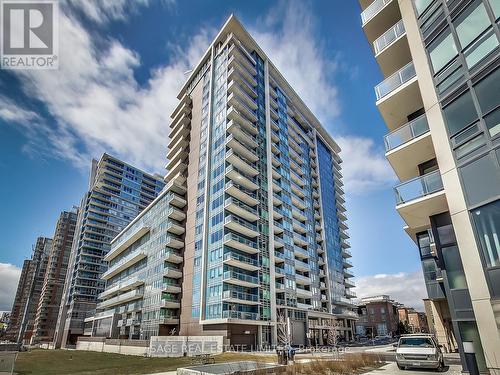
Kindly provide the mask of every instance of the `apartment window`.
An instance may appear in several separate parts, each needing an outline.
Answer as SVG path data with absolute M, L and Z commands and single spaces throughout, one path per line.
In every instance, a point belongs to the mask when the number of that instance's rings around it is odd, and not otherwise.
M 485 114 L 487 113 L 496 107 L 498 107 L 500 103 L 500 69 L 497 69 L 492 73 L 475 85 L 474 88 L 482 113 Z
M 495 18 L 496 19 L 500 18 L 500 2 L 497 0 L 489 0 L 490 5 L 493 11 Z
M 450 62 L 453 58 L 457 56 L 458 52 L 453 39 L 451 32 L 448 28 L 436 38 L 428 48 L 429 54 L 434 71 L 436 73 L 438 72 Z
M 414 0 L 415 7 L 418 15 L 420 16 L 428 7 L 432 2 L 434 0 Z
M 492 155 L 488 154 L 479 159 L 460 168 L 465 194 L 470 205 L 476 205 L 481 203 L 498 195 L 498 186 L 500 186 L 500 171 L 495 159 Z
M 476 0 L 475 2 L 467 7 L 463 13 L 458 16 L 454 22 L 455 27 L 462 49 L 464 49 L 485 30 L 491 25 L 490 21 L 486 12 L 484 5 L 480 0 Z
M 492 28 L 490 28 L 491 23 L 484 5 L 480 0 L 476 0 L 465 9 L 454 21 L 456 31 L 467 65 L 471 68 L 480 61 L 498 46 L 498 40 Z M 484 32 L 489 28 L 488 32 Z
M 500 246 L 499 242 L 500 234 L 500 199 L 494 202 L 481 207 L 473 211 L 472 214 L 473 218 L 481 245 L 481 248 L 487 267 L 495 267 L 500 266 Z
M 469 125 L 473 123 L 478 117 L 472 98 L 470 91 L 467 91 L 443 109 L 444 115 L 446 122 L 447 128 L 450 136 L 455 134 L 465 128 Z
M 450 289 L 467 289 L 467 285 L 461 261 L 457 246 L 451 246 L 442 249 L 443 259 L 445 266 L 448 281 Z
M 490 133 L 490 136 L 493 137 L 500 133 L 500 108 L 494 111 L 488 115 L 484 117 L 485 123 Z

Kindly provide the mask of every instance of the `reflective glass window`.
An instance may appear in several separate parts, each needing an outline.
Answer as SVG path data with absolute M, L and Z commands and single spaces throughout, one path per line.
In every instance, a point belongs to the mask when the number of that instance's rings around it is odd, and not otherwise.
M 443 110 L 445 117 L 448 130 L 451 135 L 455 134 L 469 125 L 478 117 L 472 98 L 470 91 L 467 91 L 447 106 Z
M 500 200 L 494 202 L 481 207 L 472 211 L 472 214 L 476 229 L 481 245 L 483 257 L 488 267 L 496 267 L 500 266 Z
M 485 30 L 491 25 L 490 21 L 486 12 L 484 5 L 480 0 L 476 0 L 475 2 L 468 6 L 464 12 L 458 16 L 454 23 L 457 34 L 462 48 L 465 48 Z
M 449 29 L 448 29 L 440 35 L 428 48 L 431 61 L 433 67 L 435 72 L 439 71 L 453 59 L 458 53 L 453 38 Z
M 497 69 L 492 73 L 475 85 L 474 89 L 479 102 L 480 107 L 483 113 L 487 113 L 491 110 L 496 107 L 500 104 L 500 69 Z

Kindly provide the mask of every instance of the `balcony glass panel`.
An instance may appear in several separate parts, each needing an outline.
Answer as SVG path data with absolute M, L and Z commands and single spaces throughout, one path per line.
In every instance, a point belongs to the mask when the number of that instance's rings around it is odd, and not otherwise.
M 416 76 L 415 68 L 414 67 L 413 62 L 408 63 L 408 64 L 375 87 L 376 96 L 378 100 L 386 96 Z
M 397 204 L 402 204 L 425 196 L 441 190 L 443 189 L 443 186 L 441 176 L 439 170 L 435 171 L 408 181 L 401 184 L 395 187 L 396 198 L 397 200 Z
M 383 50 L 388 46 L 394 41 L 405 33 L 404 25 L 402 20 L 397 23 L 373 42 L 375 54 L 377 54 Z
M 364 25 L 377 14 L 389 3 L 393 0 L 375 0 L 372 4 L 365 9 L 361 14 L 362 24 Z
M 387 152 L 398 147 L 403 144 L 412 140 L 429 131 L 429 128 L 426 116 L 422 115 L 385 136 L 385 147 Z

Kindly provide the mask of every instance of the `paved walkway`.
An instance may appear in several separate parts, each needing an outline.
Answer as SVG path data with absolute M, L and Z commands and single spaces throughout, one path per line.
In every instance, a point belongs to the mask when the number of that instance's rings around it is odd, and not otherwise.
M 363 375 L 431 375 L 435 374 L 456 375 L 461 375 L 462 366 L 456 365 L 447 366 L 446 371 L 438 374 L 435 370 L 419 369 L 399 370 L 395 362 L 391 362 L 377 369 L 368 372 Z

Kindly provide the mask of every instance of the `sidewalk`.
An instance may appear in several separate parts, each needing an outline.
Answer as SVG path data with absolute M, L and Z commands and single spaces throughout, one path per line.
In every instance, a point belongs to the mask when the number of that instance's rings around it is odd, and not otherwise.
M 364 375 L 429 375 L 436 374 L 435 370 L 419 369 L 399 370 L 395 362 L 391 362 L 379 368 L 375 369 L 363 374 Z M 440 374 L 453 375 L 461 375 L 461 371 L 462 367 L 459 365 L 452 365 L 448 367 L 446 372 Z

